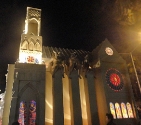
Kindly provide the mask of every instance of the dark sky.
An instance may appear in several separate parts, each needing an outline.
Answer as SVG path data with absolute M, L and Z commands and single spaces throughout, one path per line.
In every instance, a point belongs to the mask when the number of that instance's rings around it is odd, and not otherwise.
M 26 10 L 27 6 L 42 9 L 41 22 L 41 35 L 43 38 L 43 46 L 50 46 L 63 48 L 87 50 L 91 51 L 98 45 L 107 37 L 110 41 L 116 40 L 120 40 L 118 33 L 114 28 L 119 25 L 105 13 L 101 8 L 102 4 L 102 0 L 64 0 L 42 0 L 38 1 L 34 0 L 1 0 L 0 9 L 0 31 L 1 35 L 0 36 L 0 85 L 5 83 L 5 74 L 7 69 L 7 65 L 15 62 L 18 57 L 18 54 L 21 34 L 24 29 L 25 19 L 26 14 Z

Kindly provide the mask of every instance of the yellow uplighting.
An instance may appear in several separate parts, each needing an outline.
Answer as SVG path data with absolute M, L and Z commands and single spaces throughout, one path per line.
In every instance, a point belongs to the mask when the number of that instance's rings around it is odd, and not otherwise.
M 25 22 L 25 34 L 27 34 L 28 30 L 28 24 L 26 20 Z
M 47 105 L 48 105 L 50 109 L 53 109 L 52 103 L 51 105 L 46 99 L 45 101 Z
M 50 119 L 45 118 L 45 122 L 49 123 L 53 123 L 53 121 L 54 120 Z
M 19 62 L 22 63 L 27 63 L 40 64 L 42 63 L 42 53 L 41 52 L 33 51 L 32 52 L 27 50 L 21 50 L 19 56 Z

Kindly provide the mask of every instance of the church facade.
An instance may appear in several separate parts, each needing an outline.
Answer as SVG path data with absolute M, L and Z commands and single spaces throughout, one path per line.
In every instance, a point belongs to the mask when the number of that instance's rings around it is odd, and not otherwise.
M 10 125 L 16 121 L 23 125 L 31 125 L 35 124 L 42 125 L 106 125 L 106 113 L 112 113 L 116 124 L 124 125 L 129 124 L 136 125 L 138 118 L 138 114 L 135 107 L 133 92 L 130 79 L 125 60 L 124 60 L 106 38 L 97 48 L 96 48 L 91 52 L 80 50 L 72 50 L 61 48 L 50 47 L 46 47 L 42 46 L 42 37 L 40 36 L 41 20 L 41 9 L 34 8 L 28 7 L 25 22 L 25 29 L 21 36 L 21 39 L 19 51 L 19 58 L 15 64 L 9 64 L 8 67 L 6 91 L 5 99 L 5 103 L 3 115 L 3 121 L 2 121 L 4 125 Z

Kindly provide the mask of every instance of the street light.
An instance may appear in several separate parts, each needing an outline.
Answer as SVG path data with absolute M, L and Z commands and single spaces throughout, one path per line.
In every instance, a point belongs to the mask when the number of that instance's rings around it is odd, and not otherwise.
M 135 74 L 137 81 L 137 82 L 139 89 L 141 95 L 141 87 L 140 82 L 138 77 L 137 72 L 133 58 L 132 52 L 131 51 L 130 55 L 133 66 Z

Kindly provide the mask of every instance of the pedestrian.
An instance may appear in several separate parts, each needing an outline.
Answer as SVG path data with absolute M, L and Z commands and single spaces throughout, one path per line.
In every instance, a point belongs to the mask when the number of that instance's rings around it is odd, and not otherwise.
M 110 113 L 106 113 L 106 121 L 107 125 L 116 125 L 113 121 L 113 115 Z
M 12 125 L 20 125 L 18 121 L 14 122 L 13 121 Z

